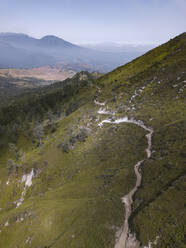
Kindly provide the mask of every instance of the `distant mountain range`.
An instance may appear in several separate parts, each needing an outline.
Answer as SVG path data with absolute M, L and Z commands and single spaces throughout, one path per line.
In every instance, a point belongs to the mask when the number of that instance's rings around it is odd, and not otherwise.
M 145 51 L 139 51 L 135 49 L 128 51 L 121 52 L 117 52 L 99 51 L 94 49 L 83 47 L 73 44 L 58 37 L 51 35 L 47 35 L 40 39 L 33 38 L 25 34 L 13 33 L 0 33 L 0 68 L 30 68 L 50 65 L 65 68 L 76 70 L 76 71 L 87 70 L 91 71 L 98 70 L 103 72 L 108 71 L 135 58 L 143 53 Z
M 132 44 L 126 43 L 108 42 L 103 42 L 99 43 L 86 43 L 80 44 L 84 47 L 91 48 L 89 49 L 94 49 L 100 51 L 116 53 L 126 53 L 130 54 L 135 53 L 144 53 L 156 47 L 157 44 Z

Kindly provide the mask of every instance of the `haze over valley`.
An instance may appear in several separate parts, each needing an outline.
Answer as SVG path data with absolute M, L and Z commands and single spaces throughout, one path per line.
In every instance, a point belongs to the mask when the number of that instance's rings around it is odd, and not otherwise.
M 129 51 L 126 50 L 119 53 L 114 51 L 102 51 L 94 49 L 87 48 L 73 44 L 62 39 L 52 35 L 48 35 L 40 39 L 33 38 L 25 34 L 7 33 L 0 33 L 0 51 L 1 55 L 0 60 L 0 68 L 31 68 L 43 66 L 55 66 L 62 69 L 67 70 L 71 69 L 77 72 L 78 71 L 84 70 L 105 72 L 113 69 L 118 66 L 131 60 L 137 57 L 149 49 L 147 48 L 149 47 L 141 49 L 141 51 L 130 47 Z

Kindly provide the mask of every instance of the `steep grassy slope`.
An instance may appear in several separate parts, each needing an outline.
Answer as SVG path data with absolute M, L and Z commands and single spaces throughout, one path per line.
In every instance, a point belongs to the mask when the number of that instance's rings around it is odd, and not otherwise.
M 143 168 L 143 184 L 136 196 L 135 210 L 130 223 L 139 236 L 139 239 L 145 243 L 149 240 L 154 240 L 159 236 L 158 247 L 184 247 L 184 200 L 185 158 L 185 133 L 186 125 L 185 121 L 186 113 L 185 109 L 186 105 L 184 100 L 186 80 L 186 34 L 184 33 L 167 43 L 151 51 L 145 55 L 126 65 L 117 69 L 104 77 L 100 80 L 99 84 L 106 89 L 101 97 L 102 100 L 106 99 L 112 91 L 112 99 L 110 99 L 110 104 L 113 108 L 118 109 L 121 114 L 133 117 L 142 120 L 147 126 L 151 126 L 154 130 L 153 145 L 153 154 L 152 158 L 144 163 Z
M 66 83 L 65 87 L 61 87 L 60 83 L 33 94 L 17 99 L 13 104 L 1 110 L 0 117 L 1 122 L 0 157 L 0 231 L 0 247 L 10 248 L 15 247 L 94 248 L 114 248 L 116 232 L 122 227 L 124 220 L 124 208 L 120 199 L 132 189 L 136 181 L 134 166 L 139 160 L 146 159 L 142 165 L 143 179 L 142 185 L 135 196 L 134 210 L 130 220 L 131 230 L 136 233 L 139 240 L 145 245 L 157 239 L 157 247 L 184 247 L 184 185 L 185 169 L 184 165 L 185 151 L 184 142 L 185 124 L 184 85 L 186 81 L 186 33 L 178 37 L 124 66 L 119 68 L 95 81 L 86 75 L 79 74 L 76 78 Z M 145 130 L 136 125 L 129 123 L 97 125 L 104 119 L 110 117 L 110 121 L 124 116 L 143 121 L 145 125 L 154 129 L 152 144 L 153 150 L 152 157 L 147 160 L 145 151 L 147 143 Z M 105 102 L 104 111 L 110 111 L 106 115 L 102 115 L 97 112 L 100 107 L 94 103 L 95 98 L 98 102 Z M 115 116 L 111 115 L 111 111 L 115 111 Z

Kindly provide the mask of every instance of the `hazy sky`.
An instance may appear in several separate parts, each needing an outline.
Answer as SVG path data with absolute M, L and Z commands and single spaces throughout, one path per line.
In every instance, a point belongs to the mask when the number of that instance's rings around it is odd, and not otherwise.
M 47 34 L 53 34 L 72 42 L 79 43 L 108 42 L 149 43 L 162 43 L 179 34 L 186 31 L 186 0 L 0 0 L 0 32 L 19 32 L 26 33 L 35 37 L 41 37 Z

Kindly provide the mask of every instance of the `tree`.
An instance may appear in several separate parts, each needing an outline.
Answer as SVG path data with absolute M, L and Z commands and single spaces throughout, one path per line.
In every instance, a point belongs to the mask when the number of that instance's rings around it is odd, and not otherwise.
M 10 175 L 12 173 L 16 175 L 17 177 L 18 173 L 19 165 L 15 163 L 12 159 L 8 159 L 7 163 L 8 175 Z

